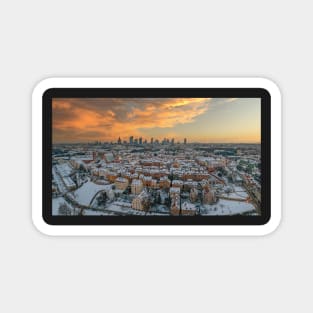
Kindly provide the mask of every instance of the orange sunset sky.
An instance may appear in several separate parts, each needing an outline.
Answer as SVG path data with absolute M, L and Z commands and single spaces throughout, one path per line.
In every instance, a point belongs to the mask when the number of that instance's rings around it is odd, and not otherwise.
M 260 143 L 261 125 L 261 100 L 256 98 L 134 98 L 55 98 L 52 103 L 53 143 L 67 143 L 99 141 L 116 142 L 119 137 L 128 141 L 130 136 L 141 137 L 150 141 L 151 137 L 161 140 L 166 137 L 182 142 L 185 137 L 190 142 L 225 143 Z

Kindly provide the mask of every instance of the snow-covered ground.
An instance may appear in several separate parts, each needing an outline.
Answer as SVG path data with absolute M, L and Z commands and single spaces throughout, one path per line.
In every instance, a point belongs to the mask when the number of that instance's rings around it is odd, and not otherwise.
M 252 203 L 229 200 L 221 199 L 216 203 L 211 205 L 202 205 L 200 208 L 202 216 L 203 215 L 230 215 L 241 214 L 249 212 L 255 211 L 255 208 Z
M 225 197 L 235 199 L 244 200 L 248 198 L 249 196 L 245 189 L 241 186 L 238 186 L 233 184 L 228 184 L 230 185 L 223 188 L 224 193 L 223 191 L 220 195 L 223 197 Z M 229 192 L 224 192 L 228 189 Z
M 226 193 L 222 193 L 221 196 L 234 199 L 244 200 L 248 198 L 248 194 L 246 192 L 242 191 L 240 192 L 234 192 Z
M 121 213 L 131 215 L 141 215 L 145 213 L 142 211 L 133 210 L 131 207 L 131 204 L 126 202 L 115 201 L 107 206 L 107 210 L 113 211 L 117 213 Z
M 84 215 L 114 215 L 115 212 L 117 216 L 118 215 L 145 215 L 145 213 L 146 212 L 133 210 L 131 207 L 131 203 L 127 202 L 117 201 L 113 201 L 115 202 L 109 203 L 107 204 L 105 209 L 101 210 L 93 210 L 85 209 L 84 211 Z
M 155 206 L 150 210 L 155 212 L 157 213 L 160 214 L 168 215 L 170 210 L 169 208 L 164 205 L 158 204 L 157 205 L 153 205 Z
M 86 216 L 101 216 L 114 215 L 116 214 L 108 212 L 96 210 L 84 209 L 83 211 L 83 215 Z
M 102 190 L 105 191 L 111 189 L 111 185 L 99 185 L 94 183 L 90 181 L 88 181 L 88 182 L 84 184 L 74 192 L 74 197 L 77 202 L 83 205 L 88 206 L 95 195 L 98 192 Z
M 69 202 L 68 203 L 64 197 L 57 197 L 52 199 L 52 215 L 59 215 L 59 210 L 58 210 L 61 204 L 62 205 L 64 202 L 74 213 L 75 209 Z

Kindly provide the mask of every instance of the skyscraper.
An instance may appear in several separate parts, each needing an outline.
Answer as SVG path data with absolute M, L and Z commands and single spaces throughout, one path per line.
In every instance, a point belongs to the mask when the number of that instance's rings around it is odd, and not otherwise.
M 130 144 L 133 144 L 133 136 L 130 136 L 129 141 Z
M 153 136 L 151 139 L 151 144 L 153 144 L 154 140 Z
M 184 138 L 184 144 L 187 144 L 187 138 Z
M 139 140 L 139 144 L 142 144 L 142 137 L 140 137 Z

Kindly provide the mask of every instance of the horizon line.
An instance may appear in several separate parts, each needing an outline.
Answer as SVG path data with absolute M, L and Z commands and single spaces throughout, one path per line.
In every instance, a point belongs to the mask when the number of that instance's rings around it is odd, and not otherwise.
M 184 145 L 193 144 L 238 144 L 261 144 L 261 142 L 202 142 L 196 141 L 184 143 L 183 141 L 181 142 L 176 142 L 173 144 L 180 144 Z M 101 141 L 96 140 L 94 141 L 74 142 L 53 142 L 52 145 L 61 144 L 94 144 L 98 143 L 103 144 L 109 144 L 124 145 L 126 144 L 122 142 L 121 144 L 117 144 L 119 143 L 115 141 Z M 139 143 L 135 144 L 136 143 L 131 144 L 128 142 L 126 142 L 127 145 L 151 145 L 151 142 L 144 143 L 140 144 Z M 159 144 L 163 143 L 161 142 L 163 141 L 159 141 Z M 169 144 L 172 144 L 170 141 Z M 154 143 L 152 144 L 155 144 L 155 140 Z

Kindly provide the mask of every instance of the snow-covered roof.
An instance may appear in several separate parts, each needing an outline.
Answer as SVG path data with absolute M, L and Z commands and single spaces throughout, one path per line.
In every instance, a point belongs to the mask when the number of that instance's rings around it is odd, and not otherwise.
M 180 188 L 178 187 L 171 187 L 170 189 L 170 193 L 180 193 Z
M 189 202 L 183 202 L 182 207 L 183 210 L 186 210 L 195 211 L 196 209 L 195 205 Z
M 133 179 L 132 184 L 133 185 L 142 185 L 142 181 L 141 180 Z
M 128 182 L 128 180 L 127 179 L 122 177 L 118 177 L 118 179 L 117 177 L 115 181 L 118 182 L 125 183 L 123 182 Z
M 88 182 L 84 184 L 78 189 L 74 192 L 75 198 L 75 200 L 79 203 L 83 205 L 89 205 L 92 199 L 95 195 L 98 192 L 102 190 L 107 190 L 111 189 L 111 186 L 109 185 L 99 185 L 94 183 L 90 181 L 88 181 Z
M 57 171 L 59 171 L 57 172 L 61 174 L 60 175 L 64 177 L 65 176 L 69 176 L 71 174 L 72 170 L 72 169 L 68 163 L 64 163 L 62 164 L 58 164 L 55 166 Z
M 183 185 L 183 181 L 181 180 L 173 180 L 172 183 L 172 185 L 177 184 Z

